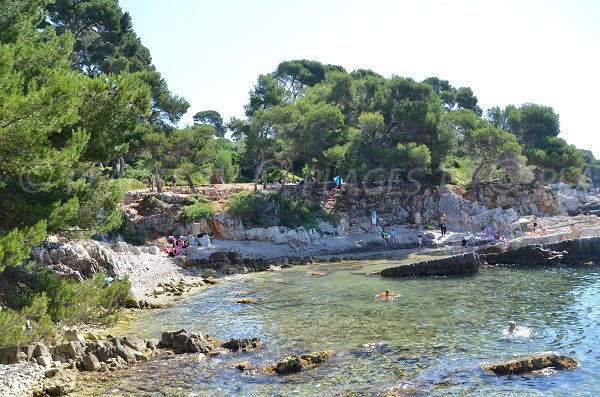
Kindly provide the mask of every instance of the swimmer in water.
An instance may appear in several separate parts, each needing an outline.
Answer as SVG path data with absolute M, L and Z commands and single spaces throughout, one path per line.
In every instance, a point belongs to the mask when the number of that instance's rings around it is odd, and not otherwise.
M 516 323 L 513 321 L 509 321 L 508 334 L 513 334 L 516 328 Z
M 392 292 L 388 289 L 386 289 L 385 292 L 383 292 L 375 296 L 383 300 L 394 300 L 400 296 L 400 295 L 394 292 Z

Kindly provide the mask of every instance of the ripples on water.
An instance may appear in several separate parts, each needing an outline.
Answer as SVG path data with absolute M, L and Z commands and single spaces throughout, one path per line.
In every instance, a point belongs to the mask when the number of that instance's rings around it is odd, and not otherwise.
M 483 269 L 476 277 L 387 280 L 363 274 L 394 264 L 380 263 L 339 263 L 294 268 L 276 272 L 232 277 L 206 291 L 189 298 L 169 310 L 141 312 L 127 331 L 146 337 L 158 337 L 161 331 L 178 329 L 203 330 L 222 338 L 260 336 L 265 345 L 260 351 L 214 358 L 198 363 L 194 356 L 183 355 L 169 360 L 161 358 L 122 372 L 108 383 L 92 384 L 78 395 L 104 395 L 259 396 L 276 395 L 339 396 L 372 395 L 395 391 L 399 394 L 437 396 L 522 395 L 533 396 L 596 395 L 600 388 L 599 374 L 600 314 L 597 303 L 600 296 L 600 275 L 593 269 L 537 269 L 501 268 Z M 555 351 L 576 357 L 582 365 L 575 370 L 522 376 L 500 377 L 480 370 L 482 364 L 545 351 Z M 233 368 L 233 364 L 246 359 L 256 365 L 266 365 L 286 355 L 324 349 L 336 350 L 336 356 L 320 367 L 285 377 L 252 373 L 244 374 Z M 402 295 L 397 301 L 382 301 L 372 298 L 387 288 Z M 243 295 L 258 299 L 257 305 L 234 304 L 235 298 Z M 503 335 L 509 320 L 515 320 L 519 326 L 515 335 Z M 311 277 L 313 271 L 326 272 L 324 277 Z

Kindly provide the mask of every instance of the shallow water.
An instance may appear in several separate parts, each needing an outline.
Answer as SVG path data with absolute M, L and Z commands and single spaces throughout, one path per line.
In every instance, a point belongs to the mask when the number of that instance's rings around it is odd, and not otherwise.
M 441 396 L 518 395 L 538 396 L 595 395 L 600 391 L 600 310 L 597 304 L 600 294 L 600 274 L 597 269 L 565 268 L 503 268 L 481 269 L 480 273 L 470 277 L 411 279 L 385 279 L 364 274 L 408 260 L 391 262 L 350 262 L 298 267 L 277 272 L 234 276 L 205 291 L 189 297 L 169 310 L 144 311 L 122 331 L 146 337 L 160 337 L 160 331 L 181 329 L 206 331 L 220 338 L 260 336 L 265 346 L 255 352 L 222 356 L 199 363 L 194 355 L 184 355 L 171 359 L 159 358 L 120 372 L 118 380 L 88 384 L 78 395 L 130 396 L 238 396 L 368 396 L 394 390 L 407 395 Z M 575 357 L 581 364 L 576 370 L 521 376 L 498 376 L 481 371 L 482 364 L 526 354 L 555 351 Z M 244 359 L 262 367 L 288 354 L 333 349 L 337 356 L 317 368 L 284 377 L 254 373 L 242 373 L 231 366 Z M 388 288 L 402 296 L 394 301 L 382 301 L 374 296 Z M 510 337 L 504 332 L 510 318 L 526 331 Z M 234 299 L 242 295 L 258 299 L 257 305 L 235 304 Z M 310 276 L 315 271 L 327 273 L 322 277 Z

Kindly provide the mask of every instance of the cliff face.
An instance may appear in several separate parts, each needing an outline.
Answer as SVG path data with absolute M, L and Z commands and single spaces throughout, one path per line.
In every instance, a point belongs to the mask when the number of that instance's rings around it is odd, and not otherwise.
M 440 215 L 445 214 L 447 226 L 455 231 L 480 230 L 482 226 L 489 226 L 500 231 L 509 231 L 513 222 L 523 215 L 547 216 L 564 215 L 578 212 L 581 202 L 584 198 L 544 188 L 529 189 L 522 186 L 509 186 L 493 185 L 484 186 L 485 207 L 475 203 L 473 194 L 455 186 L 427 186 L 415 184 L 374 188 L 363 190 L 350 186 L 343 186 L 340 190 L 325 186 L 309 185 L 279 187 L 277 191 L 286 196 L 298 196 L 318 203 L 326 210 L 340 215 L 341 225 L 332 225 L 322 221 L 319 226 L 320 231 L 328 234 L 361 233 L 370 229 L 371 211 L 376 210 L 378 218 L 395 225 L 416 224 L 438 226 Z M 179 212 L 185 201 L 185 196 L 164 194 L 154 195 L 156 204 L 150 209 L 144 204 L 149 201 L 138 193 L 129 196 L 125 213 L 132 222 L 157 235 L 175 234 L 180 235 L 207 233 L 219 239 L 267 241 L 279 244 L 309 244 L 319 240 L 319 234 L 315 230 L 291 229 L 280 226 L 249 228 L 240 220 L 221 212 L 209 220 L 202 220 L 194 224 L 186 224 L 179 221 Z

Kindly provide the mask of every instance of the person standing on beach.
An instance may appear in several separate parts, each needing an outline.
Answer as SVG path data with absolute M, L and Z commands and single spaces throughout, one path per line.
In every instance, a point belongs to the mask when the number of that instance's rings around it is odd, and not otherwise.
M 468 242 L 464 236 L 461 242 L 461 253 L 464 254 L 467 252 Z
M 418 239 L 417 239 L 419 247 L 420 250 L 422 247 L 423 239 L 422 241 L 422 236 L 420 235 L 418 235 Z
M 444 214 L 443 213 L 440 217 L 440 228 L 441 234 L 443 237 L 446 233 L 446 215 Z
M 374 229 L 377 224 L 377 215 L 376 210 L 372 210 L 371 215 L 371 224 Z

